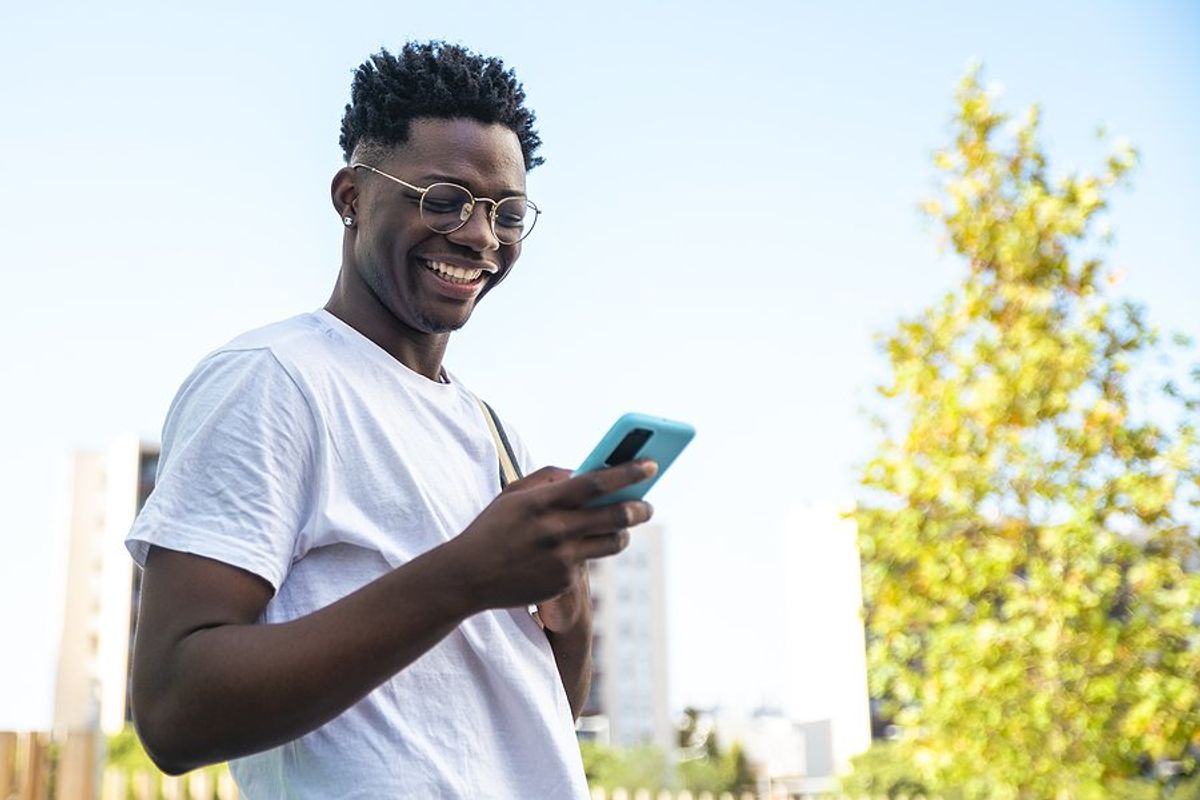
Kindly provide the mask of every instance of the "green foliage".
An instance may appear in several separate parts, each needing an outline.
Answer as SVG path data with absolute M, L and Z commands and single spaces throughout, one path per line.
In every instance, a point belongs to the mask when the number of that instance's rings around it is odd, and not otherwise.
M 152 781 L 156 791 L 161 791 L 164 775 L 151 760 L 132 726 L 128 725 L 119 732 L 107 737 L 105 767 L 114 767 L 127 774 L 145 772 L 153 776 Z M 228 772 L 228 764 L 222 763 L 201 768 L 201 771 L 209 773 L 215 784 L 221 773 Z M 127 785 L 126 796 L 131 800 L 136 796 L 135 788 L 131 785 Z
M 1191 777 L 1183 780 L 1176 785 L 1172 787 L 1167 796 L 1171 800 L 1200 800 L 1200 775 L 1194 775 Z
M 157 773 L 157 769 L 145 751 L 133 727 L 128 725 L 119 732 L 108 737 L 106 755 L 106 765 L 116 767 L 124 771 L 132 771 L 145 770 Z
M 746 792 L 755 791 L 757 784 L 757 779 L 754 771 L 751 767 L 740 742 L 734 742 L 727 756 L 729 764 L 728 771 L 730 779 L 723 791 L 728 791 L 736 795 Z
M 669 768 L 666 757 L 659 749 L 652 747 L 643 747 L 623 749 L 611 748 L 592 742 L 580 742 L 585 774 L 590 786 L 602 787 L 608 790 L 619 788 L 633 789 L 642 788 L 654 790 L 671 785 Z
M 919 770 L 908 758 L 908 754 L 894 743 L 882 742 L 875 744 L 867 751 L 851 759 L 851 773 L 841 780 L 842 793 L 854 797 L 882 797 L 893 798 L 922 796 L 927 797 L 931 796 L 928 786 L 924 783 Z M 953 793 L 941 795 L 940 800 L 959 800 Z
M 738 794 L 756 789 L 756 779 L 740 743 L 736 742 L 726 751 L 722 753 L 716 745 L 714 736 L 710 736 L 706 741 L 712 743 L 712 750 L 708 750 L 703 757 L 681 761 L 677 767 L 682 787 L 694 792 L 708 791 L 716 794 L 727 792 Z
M 689 706 L 684 709 L 684 718 L 677 730 L 677 739 L 676 743 L 679 748 L 684 749 L 693 747 L 697 744 L 696 739 L 698 734 L 700 711 L 697 709 Z
M 703 791 L 718 792 L 725 782 L 726 777 L 721 763 L 707 758 L 699 758 L 680 762 L 677 768 L 682 787 L 697 793 Z
M 734 742 L 728 751 L 723 752 L 715 730 L 709 729 L 702 734 L 700 720 L 702 711 L 688 706 L 684 711 L 684 717 L 677 731 L 677 743 L 680 750 L 680 758 L 677 768 L 679 780 L 683 787 L 694 792 L 710 791 L 715 793 L 753 791 L 756 786 L 756 778 L 740 743 Z
M 1200 643 L 1194 613 L 1200 606 L 1196 517 L 1200 483 L 1195 400 L 1174 383 L 1149 392 L 1143 385 L 1165 351 L 1137 305 L 1113 302 L 1094 230 L 1110 196 L 1137 161 L 1133 148 L 1118 144 L 1097 173 L 1051 180 L 1037 137 L 1039 113 L 1035 107 L 1014 125 L 997 111 L 972 70 L 958 87 L 955 143 L 934 156 L 942 176 L 941 195 L 924 206 L 966 268 L 962 282 L 935 305 L 901 325 L 885 342 L 893 377 L 881 390 L 888 418 L 879 451 L 862 474 L 863 500 L 858 510 L 871 689 L 902 732 L 893 752 L 935 794 L 958 789 L 964 798 L 1107 798 L 1120 780 L 1137 780 L 1147 761 L 1178 760 L 1193 770 L 1192 747 L 1200 744 Z
M 721 751 L 712 731 L 702 737 L 697 736 L 698 711 L 687 715 L 679 736 L 681 759 L 673 772 L 664 754 L 654 747 L 614 748 L 587 741 L 580 743 L 585 775 L 590 786 L 604 788 L 610 791 L 615 788 L 656 790 L 681 786 L 694 792 L 708 791 L 713 793 L 755 791 L 756 779 L 740 743 L 734 742 L 727 751 Z
M 923 797 L 941 800 L 961 800 L 963 794 L 948 786 L 935 794 L 921 776 L 921 771 L 911 759 L 905 747 L 893 742 L 878 742 L 867 751 L 851 759 L 851 772 L 841 780 L 841 792 L 850 797 L 891 798 L 889 799 Z M 1186 778 L 1172 786 L 1164 786 L 1147 779 L 1113 779 L 1107 786 L 1107 797 L 1117 800 L 1200 800 L 1200 777 Z

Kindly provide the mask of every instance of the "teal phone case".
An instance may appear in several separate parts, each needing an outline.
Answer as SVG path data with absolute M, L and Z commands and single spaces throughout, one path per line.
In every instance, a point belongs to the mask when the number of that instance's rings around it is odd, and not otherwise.
M 595 507 L 614 503 L 641 499 L 665 473 L 670 466 L 695 435 L 694 427 L 686 423 L 631 412 L 621 416 L 573 474 L 577 475 L 633 460 L 648 458 L 658 463 L 658 470 L 654 477 L 627 487 L 586 504 L 585 507 Z

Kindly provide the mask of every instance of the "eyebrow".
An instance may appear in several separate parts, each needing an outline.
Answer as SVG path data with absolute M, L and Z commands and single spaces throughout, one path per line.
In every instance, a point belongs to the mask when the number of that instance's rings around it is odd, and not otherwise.
M 427 185 L 438 182 L 451 183 L 462 186 L 472 192 L 472 194 L 476 194 L 475 189 L 470 186 L 467 181 L 455 176 L 436 173 L 430 173 L 421 176 L 420 180 Z M 503 199 L 509 197 L 524 197 L 526 196 L 524 191 L 508 188 L 504 188 L 496 199 Z

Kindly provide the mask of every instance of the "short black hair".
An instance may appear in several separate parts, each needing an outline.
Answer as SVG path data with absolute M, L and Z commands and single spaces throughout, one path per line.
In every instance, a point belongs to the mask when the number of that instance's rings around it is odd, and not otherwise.
M 359 144 L 393 146 L 407 142 L 411 120 L 419 118 L 470 118 L 485 123 L 501 123 L 513 130 L 518 137 L 527 172 L 545 161 L 535 154 L 542 142 L 534 126 L 535 114 L 524 105 L 526 96 L 512 69 L 506 70 L 500 58 L 481 56 L 461 46 L 434 40 L 426 43 L 408 42 L 396 56 L 382 49 L 356 69 L 351 89 L 351 102 L 346 105 L 341 125 L 340 143 L 347 165 Z

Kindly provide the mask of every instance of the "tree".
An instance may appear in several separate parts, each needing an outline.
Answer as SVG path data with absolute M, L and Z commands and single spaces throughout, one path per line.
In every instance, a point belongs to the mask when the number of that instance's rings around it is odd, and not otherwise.
M 1169 759 L 1191 771 L 1200 738 L 1200 558 L 1197 554 L 1197 401 L 1174 382 L 1156 385 L 1167 351 L 1137 304 L 1116 302 L 1100 255 L 1107 239 L 1094 233 L 1111 195 L 1137 161 L 1131 146 L 1118 144 L 1097 173 L 1052 180 L 1038 139 L 1038 108 L 1014 123 L 997 110 L 972 69 L 958 86 L 954 143 L 934 156 L 942 178 L 939 196 L 924 207 L 964 266 L 963 282 L 885 339 L 892 377 L 882 390 L 882 442 L 862 474 L 862 501 L 855 515 L 859 526 L 871 691 L 901 730 L 897 748 L 920 772 L 921 783 L 972 798 L 1103 798 L 1107 789 Z
M 694 792 L 728 792 L 737 794 L 755 791 L 757 784 L 757 778 L 741 743 L 735 740 L 728 750 L 723 750 L 710 717 L 702 720 L 703 712 L 693 707 L 687 707 L 677 729 L 678 760 L 677 773 L 684 788 Z
M 884 797 L 892 799 L 900 798 L 927 797 L 932 793 L 919 777 L 920 771 L 909 761 L 909 755 L 896 742 L 884 742 L 875 743 L 870 749 L 851 758 L 851 773 L 843 778 L 840 788 L 843 794 L 853 797 Z M 959 800 L 959 796 L 952 792 L 943 792 L 938 795 L 939 800 Z
M 706 741 L 704 756 L 680 760 L 677 769 L 683 787 L 693 792 L 729 793 L 738 794 L 755 791 L 757 779 L 741 744 L 736 741 L 725 751 L 721 750 L 714 735 L 710 734 Z
M 612 748 L 592 742 L 585 741 L 580 743 L 585 775 L 590 786 L 603 788 L 610 791 L 617 788 L 633 789 L 642 788 L 654 790 L 670 785 L 670 768 L 666 756 L 655 747 Z
M 757 777 L 740 742 L 735 741 L 731 746 L 725 757 L 728 779 L 723 790 L 736 795 L 755 791 L 757 784 Z

